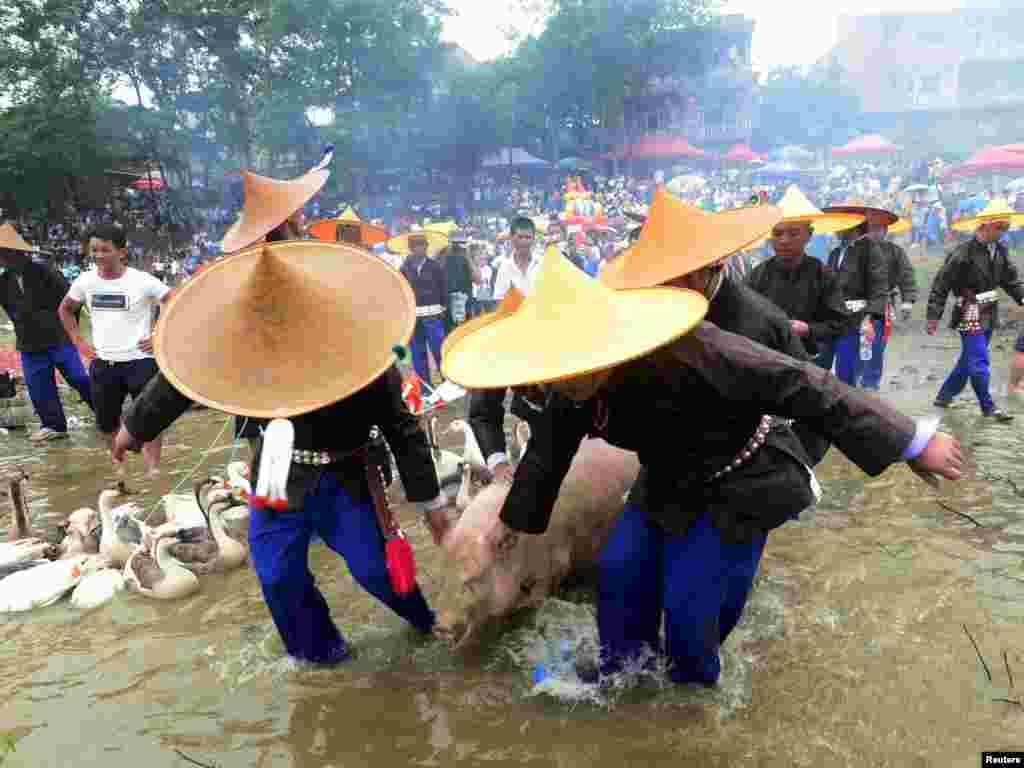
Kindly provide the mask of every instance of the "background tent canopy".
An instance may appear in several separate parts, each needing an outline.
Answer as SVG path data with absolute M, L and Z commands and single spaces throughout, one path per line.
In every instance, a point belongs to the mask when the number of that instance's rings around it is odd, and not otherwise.
M 833 155 L 849 155 L 861 153 L 881 153 L 893 152 L 902 150 L 901 146 L 895 144 L 878 134 L 870 134 L 855 138 L 843 146 L 833 150 Z
M 538 158 L 519 148 L 509 148 L 505 147 L 495 154 L 485 157 L 481 164 L 485 167 L 520 166 L 546 167 L 551 164 L 542 159 Z

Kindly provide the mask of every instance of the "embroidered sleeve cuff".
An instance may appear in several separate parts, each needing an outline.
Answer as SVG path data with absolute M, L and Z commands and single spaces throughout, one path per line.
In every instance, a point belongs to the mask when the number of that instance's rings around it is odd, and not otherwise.
M 428 513 L 444 507 L 447 505 L 448 501 L 446 494 L 442 491 L 434 500 L 427 502 L 420 502 L 419 505 L 422 513 Z
M 934 417 L 917 421 L 915 435 L 908 447 L 905 449 L 901 457 L 902 461 L 907 461 L 917 458 L 923 451 L 938 430 L 939 420 L 938 418 Z
M 497 465 L 503 463 L 507 463 L 508 459 L 507 454 L 503 452 L 496 452 L 488 456 L 487 461 L 487 466 L 490 471 L 493 472 Z

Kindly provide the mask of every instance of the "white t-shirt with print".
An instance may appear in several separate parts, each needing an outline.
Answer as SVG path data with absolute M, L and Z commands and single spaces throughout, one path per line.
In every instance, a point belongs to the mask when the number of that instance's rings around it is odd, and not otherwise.
M 113 280 L 101 278 L 95 268 L 81 274 L 72 284 L 68 294 L 72 300 L 86 305 L 90 314 L 92 341 L 99 359 L 109 362 L 122 362 L 153 357 L 138 348 L 139 342 L 152 334 L 153 307 L 166 296 L 171 289 L 153 275 L 128 267 L 120 278 Z

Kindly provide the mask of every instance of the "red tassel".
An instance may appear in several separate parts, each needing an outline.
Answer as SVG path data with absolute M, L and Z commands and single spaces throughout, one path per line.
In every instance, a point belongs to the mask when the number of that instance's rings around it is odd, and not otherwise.
M 883 340 L 886 341 L 890 338 L 892 332 L 893 324 L 894 309 L 892 304 L 887 304 L 885 314 L 883 336 Z
M 416 566 L 411 545 L 400 530 L 398 535 L 394 535 L 387 540 L 385 548 L 386 562 L 393 590 L 400 595 L 408 595 L 416 588 Z

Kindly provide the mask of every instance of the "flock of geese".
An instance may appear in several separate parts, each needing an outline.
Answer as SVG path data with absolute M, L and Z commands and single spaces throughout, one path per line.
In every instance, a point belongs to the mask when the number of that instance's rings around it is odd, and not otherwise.
M 68 516 L 59 545 L 48 542 L 32 526 L 26 498 L 27 475 L 20 470 L 7 479 L 5 490 L 14 515 L 7 542 L 0 544 L 0 613 L 24 612 L 51 605 L 70 594 L 70 604 L 83 611 L 104 605 L 125 589 L 150 598 L 168 600 L 186 597 L 200 590 L 199 576 L 230 571 L 241 567 L 248 560 L 249 469 L 242 461 L 228 463 L 225 477 L 213 476 L 195 484 L 192 494 L 165 494 L 160 505 L 147 515 L 127 498 L 130 494 L 122 481 L 98 494 L 97 508 L 80 508 Z M 441 449 L 436 440 L 436 416 L 425 425 L 441 487 L 449 490 L 457 484 L 456 508 L 460 514 L 469 506 L 475 484 L 486 484 L 492 477 L 469 423 L 460 419 L 452 420 L 448 432 L 464 434 L 464 455 Z M 514 433 L 520 459 L 530 436 L 525 423 L 519 422 Z

